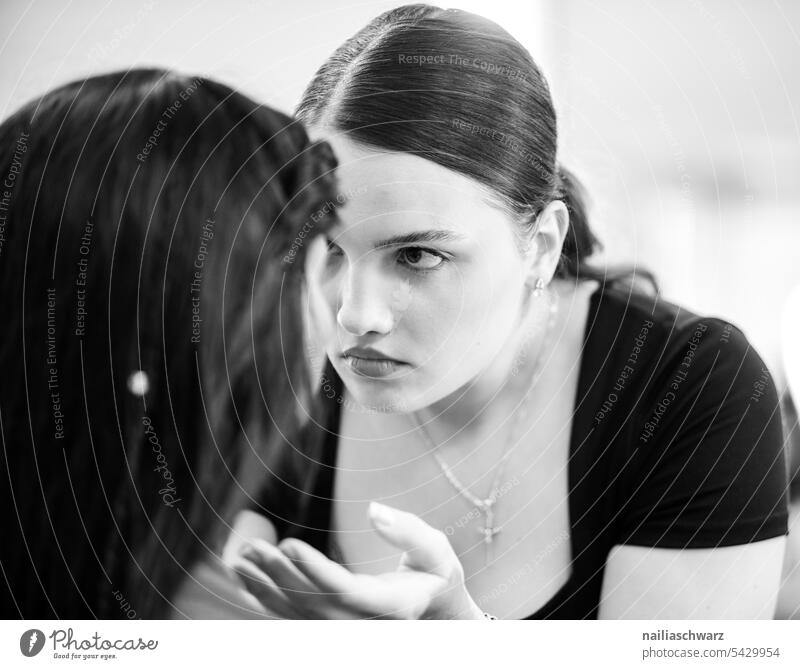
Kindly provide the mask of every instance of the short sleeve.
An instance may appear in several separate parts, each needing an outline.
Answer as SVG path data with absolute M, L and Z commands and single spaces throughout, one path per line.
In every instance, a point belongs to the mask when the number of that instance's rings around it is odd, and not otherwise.
M 694 318 L 671 339 L 632 425 L 632 465 L 623 487 L 623 501 L 616 543 L 669 548 L 704 548 L 750 543 L 788 533 L 788 489 L 778 394 L 768 369 L 739 328 L 715 318 Z

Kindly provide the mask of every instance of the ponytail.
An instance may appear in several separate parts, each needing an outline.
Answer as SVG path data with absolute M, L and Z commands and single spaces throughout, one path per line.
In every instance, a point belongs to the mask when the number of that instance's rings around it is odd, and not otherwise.
M 569 225 L 562 249 L 562 259 L 556 275 L 563 278 L 567 277 L 586 278 L 586 270 L 592 270 L 586 264 L 586 260 L 597 251 L 602 250 L 602 245 L 589 226 L 588 216 L 587 195 L 585 188 L 573 173 L 562 166 L 558 165 L 556 180 L 556 197 L 564 202 L 569 214 Z
M 587 259 L 604 248 L 589 226 L 587 193 L 582 182 L 569 170 L 558 164 L 556 182 L 556 197 L 564 202 L 569 214 L 569 225 L 562 249 L 561 260 L 555 276 L 562 278 L 573 278 L 577 280 L 596 280 L 602 284 L 619 283 L 626 283 L 633 289 L 644 287 L 657 294 L 659 290 L 658 282 L 653 274 L 648 270 L 631 265 L 621 266 L 613 268 L 598 268 L 588 263 Z

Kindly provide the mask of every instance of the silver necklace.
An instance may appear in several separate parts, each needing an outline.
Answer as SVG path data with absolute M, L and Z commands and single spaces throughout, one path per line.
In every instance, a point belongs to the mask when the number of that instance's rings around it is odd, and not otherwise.
M 487 565 L 492 559 L 492 550 L 494 538 L 503 528 L 495 526 L 495 505 L 498 499 L 500 480 L 506 464 L 514 448 L 510 446 L 514 441 L 518 427 L 530 409 L 529 395 L 541 375 L 544 352 L 548 347 L 550 335 L 558 309 L 558 294 L 553 290 L 548 321 L 544 335 L 544 339 L 535 363 L 531 382 L 523 397 L 524 401 L 514 418 L 508 439 L 504 445 L 502 455 L 496 467 L 496 473 L 488 496 L 482 499 L 474 495 L 460 482 L 438 453 L 439 446 L 435 443 L 426 427 L 413 412 L 411 414 L 430 450 L 445 477 L 458 493 L 482 514 L 484 522 L 478 529 L 485 547 Z

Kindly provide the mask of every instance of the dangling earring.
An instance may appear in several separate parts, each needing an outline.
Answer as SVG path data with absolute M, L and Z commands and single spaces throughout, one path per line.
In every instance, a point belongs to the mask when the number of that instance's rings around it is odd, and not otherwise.
M 533 292 L 533 297 L 539 297 L 542 295 L 545 285 L 545 284 L 542 278 L 538 278 L 535 285 Z

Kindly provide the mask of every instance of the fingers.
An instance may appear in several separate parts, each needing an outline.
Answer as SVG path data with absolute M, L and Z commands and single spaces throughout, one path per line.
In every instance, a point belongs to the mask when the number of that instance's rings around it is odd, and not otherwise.
M 349 583 L 341 579 L 326 578 L 324 574 L 337 571 L 342 572 L 348 576 L 353 576 L 337 564 L 331 561 L 304 542 L 290 539 L 282 542 L 278 548 L 264 542 L 256 541 L 241 553 L 244 558 L 251 561 L 272 580 L 302 617 L 309 619 L 334 619 L 360 617 L 349 610 L 347 604 L 347 592 L 338 589 L 337 584 L 347 588 Z M 292 545 L 296 547 L 306 547 L 311 554 L 315 553 L 323 560 L 306 570 L 317 579 L 310 579 L 298 566 L 291 555 Z M 281 550 L 286 546 L 289 548 L 288 555 Z M 316 581 L 323 586 L 321 589 Z
M 248 560 L 240 559 L 233 562 L 232 567 L 240 577 L 247 590 L 266 608 L 281 618 L 290 619 L 303 619 L 304 617 L 292 604 L 269 577 Z
M 373 526 L 389 543 L 405 551 L 403 564 L 408 567 L 438 575 L 448 577 L 455 566 L 460 564 L 445 534 L 429 525 L 416 515 L 371 501 L 368 513 Z
M 386 618 L 390 619 L 416 617 L 408 612 L 418 608 L 417 603 L 430 600 L 425 594 L 430 590 L 431 581 L 442 582 L 439 577 L 417 572 L 389 573 L 377 577 L 364 574 L 355 574 L 329 559 L 319 551 L 303 541 L 287 538 L 279 545 L 284 554 L 320 589 L 320 598 L 326 598 L 330 605 L 328 612 L 329 617 L 355 618 Z
M 369 589 L 367 601 L 371 610 L 381 612 L 377 617 L 388 619 L 415 619 L 420 618 L 429 605 L 431 601 L 442 588 L 445 582 L 441 577 L 422 571 L 401 569 L 396 571 L 378 575 Z
M 327 558 L 324 554 L 305 542 L 293 539 L 286 539 L 279 544 L 281 550 L 297 569 L 323 593 L 348 593 L 356 586 L 354 575 L 343 567 Z
M 352 573 L 305 542 L 297 539 L 285 539 L 277 547 L 257 540 L 243 554 L 247 559 L 241 559 L 250 569 L 236 565 L 236 570 L 250 577 L 244 584 L 266 606 L 287 618 L 319 619 L 383 618 L 418 618 L 427 610 L 432 600 L 444 591 L 460 564 L 444 534 L 431 527 L 413 514 L 390 509 L 396 516 L 388 522 L 376 518 L 375 523 L 381 525 L 382 534 L 404 550 L 404 560 L 400 570 L 376 577 Z
M 235 517 L 231 531 L 223 550 L 222 556 L 224 561 L 228 562 L 235 559 L 244 545 L 250 540 L 257 538 L 262 539 L 274 545 L 278 541 L 276 531 L 272 523 L 264 516 L 248 509 L 240 511 Z
M 301 596 L 319 593 L 318 589 L 292 562 L 278 547 L 263 541 L 255 540 L 241 550 L 241 556 L 251 561 L 263 571 L 270 576 L 275 583 L 289 594 Z

